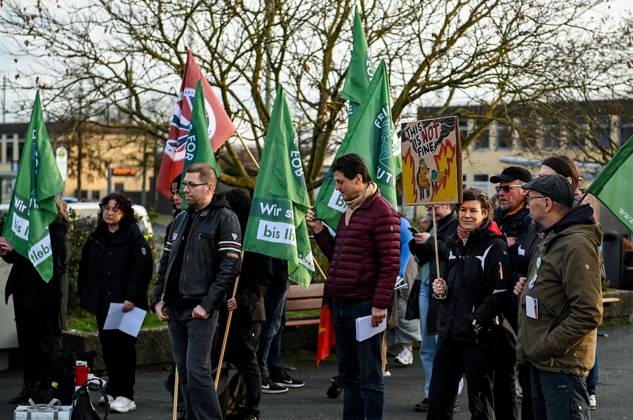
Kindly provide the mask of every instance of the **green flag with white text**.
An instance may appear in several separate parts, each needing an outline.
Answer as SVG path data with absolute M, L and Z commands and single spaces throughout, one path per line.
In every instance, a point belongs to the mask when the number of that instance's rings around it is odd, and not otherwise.
M 16 252 L 29 259 L 45 282 L 49 282 L 53 275 L 53 266 L 52 249 L 49 232 L 49 225 L 56 220 L 58 213 L 55 199 L 56 195 L 63 191 L 64 183 L 59 172 L 53 150 L 50 143 L 41 108 L 40 97 L 38 90 L 35 100 L 20 162 L 11 201 L 3 231 L 3 235 L 8 241 Z
M 372 61 L 369 52 L 368 44 L 363 30 L 358 6 L 356 6 L 353 27 L 353 42 L 351 59 L 347 70 L 345 83 L 340 97 L 349 101 L 348 106 L 348 116 L 350 119 L 354 112 L 359 106 L 367 95 L 367 91 L 374 72 Z
M 335 158 L 351 153 L 356 153 L 362 158 L 369 169 L 369 173 L 380 189 L 383 196 L 396 208 L 397 204 L 396 195 L 396 178 L 401 172 L 402 163 L 400 153 L 400 141 L 394 141 L 394 133 L 391 118 L 391 102 L 389 90 L 389 81 L 385 63 L 381 61 L 369 86 L 367 96 L 364 101 L 355 112 L 345 137 L 338 150 Z M 325 177 L 315 201 L 315 208 L 316 216 L 327 223 L 335 231 L 346 205 L 340 194 L 335 188 L 335 183 L 331 169 Z
M 298 148 L 298 142 L 283 89 L 278 87 L 275 101 L 270 119 L 250 213 L 243 244 L 244 250 L 257 252 L 268 256 L 288 261 L 288 275 L 291 280 L 305 287 L 309 286 L 314 270 L 314 263 L 305 218 L 305 214 L 310 205 L 300 154 Z
M 208 134 L 208 119 L 205 107 L 205 99 L 201 81 L 198 81 L 195 94 L 193 98 L 191 120 L 185 147 L 185 154 L 183 168 L 183 175 L 181 178 L 181 186 L 180 191 L 182 198 L 182 206 L 185 210 L 188 206 L 183 192 L 184 184 L 184 174 L 186 169 L 191 165 L 195 163 L 208 163 L 214 168 L 218 177 L 221 175 L 221 169 L 215 158 Z
M 602 202 L 629 230 L 633 231 L 633 202 L 631 198 L 633 195 L 633 184 L 631 181 L 631 175 L 633 171 L 633 137 L 631 137 L 612 158 L 589 187 L 588 191 Z

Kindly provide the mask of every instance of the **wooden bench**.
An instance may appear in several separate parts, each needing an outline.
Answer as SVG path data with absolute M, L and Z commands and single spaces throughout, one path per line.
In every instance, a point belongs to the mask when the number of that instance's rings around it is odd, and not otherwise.
M 603 306 L 612 304 L 620 301 L 620 299 L 615 297 L 605 297 L 607 298 L 602 298 L 602 300 Z
M 315 283 L 310 285 L 307 289 L 297 285 L 291 285 L 289 288 L 286 304 L 286 312 L 320 309 L 321 308 L 324 285 L 323 283 Z M 286 326 L 318 325 L 320 320 L 318 315 L 315 317 L 311 317 L 295 319 L 288 319 L 286 322 Z

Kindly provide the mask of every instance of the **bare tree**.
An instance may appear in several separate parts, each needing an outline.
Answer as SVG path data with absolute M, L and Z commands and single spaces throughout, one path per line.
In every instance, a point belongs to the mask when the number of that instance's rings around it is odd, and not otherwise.
M 39 81 L 51 91 L 49 109 L 80 84 L 84 85 L 86 101 L 92 104 L 90 121 L 107 126 L 136 127 L 161 144 L 166 135 L 187 47 L 194 54 L 244 136 L 260 154 L 267 126 L 273 86 L 282 82 L 291 100 L 310 189 L 319 185 L 324 162 L 340 142 L 346 125 L 344 103 L 340 97 L 351 47 L 351 22 L 355 2 L 348 0 L 297 0 L 241 1 L 96 0 L 89 5 L 35 4 L 24 6 L 22 1 L 8 0 L 0 13 L 0 33 L 16 42 L 15 53 L 43 59 L 48 65 L 38 70 Z M 532 123 L 554 119 L 574 133 L 591 128 L 561 103 L 588 103 L 590 99 L 624 97 L 630 93 L 621 86 L 631 86 L 627 54 L 631 50 L 630 31 L 624 38 L 618 25 L 606 25 L 594 16 L 596 8 L 607 1 L 571 0 L 566 1 L 530 0 L 361 0 L 359 5 L 374 61 L 385 59 L 391 78 L 393 120 L 415 117 L 418 106 L 438 104 L 428 116 L 440 115 L 450 109 L 477 121 L 477 127 L 462 139 L 468 145 L 491 123 L 502 122 L 525 134 L 518 118 Z M 219 154 L 226 170 L 223 181 L 253 188 L 255 171 L 240 158 L 239 147 L 231 139 Z M 592 160 L 605 161 L 617 147 L 589 137 L 582 149 Z M 25 71 L 17 81 L 32 86 L 35 74 Z M 478 107 L 455 107 L 466 102 L 479 103 Z M 125 118 L 105 119 L 110 111 Z M 529 134 L 521 137 L 533 147 Z

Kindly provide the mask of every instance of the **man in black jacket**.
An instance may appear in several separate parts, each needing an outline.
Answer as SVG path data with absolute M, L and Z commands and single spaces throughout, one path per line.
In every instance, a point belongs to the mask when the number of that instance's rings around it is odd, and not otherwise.
M 490 182 L 499 184 L 495 188 L 500 198 L 500 206 L 496 209 L 494 219 L 507 240 L 513 270 L 509 274 L 514 283 L 519 275 L 516 271 L 516 259 L 525 254 L 527 234 L 531 224 L 531 219 L 526 200 L 527 191 L 521 188 L 522 184 L 531 180 L 531 173 L 522 167 L 511 166 L 503 169 L 501 173 L 490 178 Z M 493 327 L 494 338 L 495 342 L 493 349 L 495 356 L 494 396 L 496 417 L 500 419 L 517 420 L 519 416 L 516 401 L 516 324 L 517 310 L 509 299 L 507 308 L 502 312 L 506 320 Z
M 420 266 L 420 272 L 410 294 L 407 309 L 407 319 L 414 319 L 419 318 L 422 340 L 419 353 L 425 379 L 423 400 L 414 407 L 416 412 L 428 412 L 429 402 L 428 398 L 432 374 L 433 362 L 436 350 L 437 320 L 437 302 L 429 297 L 432 293 L 431 286 L 432 280 L 443 275 L 437 273 L 435 261 L 435 247 L 432 233 L 434 228 L 431 224 L 426 232 L 419 232 L 414 235 L 414 239 L 409 242 L 409 247 L 412 253 L 417 259 Z M 450 237 L 455 234 L 457 227 L 457 217 L 450 204 L 444 204 L 428 208 L 429 212 L 435 212 L 437 225 L 438 251 L 442 254 L 442 244 Z M 445 266 L 445 262 L 441 260 L 440 267 Z
M 190 207 L 178 215 L 167 233 L 172 243 L 169 257 L 160 261 L 166 266 L 160 268 L 153 299 L 154 308 L 159 319 L 164 320 L 169 319 L 169 329 L 174 355 L 180 376 L 188 419 L 221 419 L 222 415 L 211 373 L 211 345 L 218 318 L 218 311 L 240 270 L 241 230 L 237 217 L 223 198 L 214 197 L 217 175 L 209 164 L 193 164 L 187 168 L 184 177 L 185 199 Z M 167 306 L 168 315 L 162 312 Z

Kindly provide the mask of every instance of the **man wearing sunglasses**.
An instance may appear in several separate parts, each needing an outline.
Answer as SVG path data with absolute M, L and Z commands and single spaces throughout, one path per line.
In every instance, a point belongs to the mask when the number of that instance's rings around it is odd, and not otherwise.
M 494 220 L 505 235 L 507 239 L 511 261 L 513 257 L 524 253 L 523 246 L 531 223 L 531 219 L 526 200 L 527 191 L 522 189 L 521 185 L 531 180 L 531 173 L 522 167 L 511 166 L 503 169 L 501 173 L 490 178 L 491 183 L 498 184 L 495 188 L 499 196 L 499 206 L 495 211 Z M 516 307 L 510 306 L 504 310 L 504 319 L 499 319 L 499 325 L 492 326 L 492 332 L 494 336 L 494 387 L 493 391 L 494 395 L 496 418 L 514 420 L 519 418 L 516 400 L 516 352 Z M 506 280 L 514 282 L 518 277 L 519 273 L 505 273 Z

